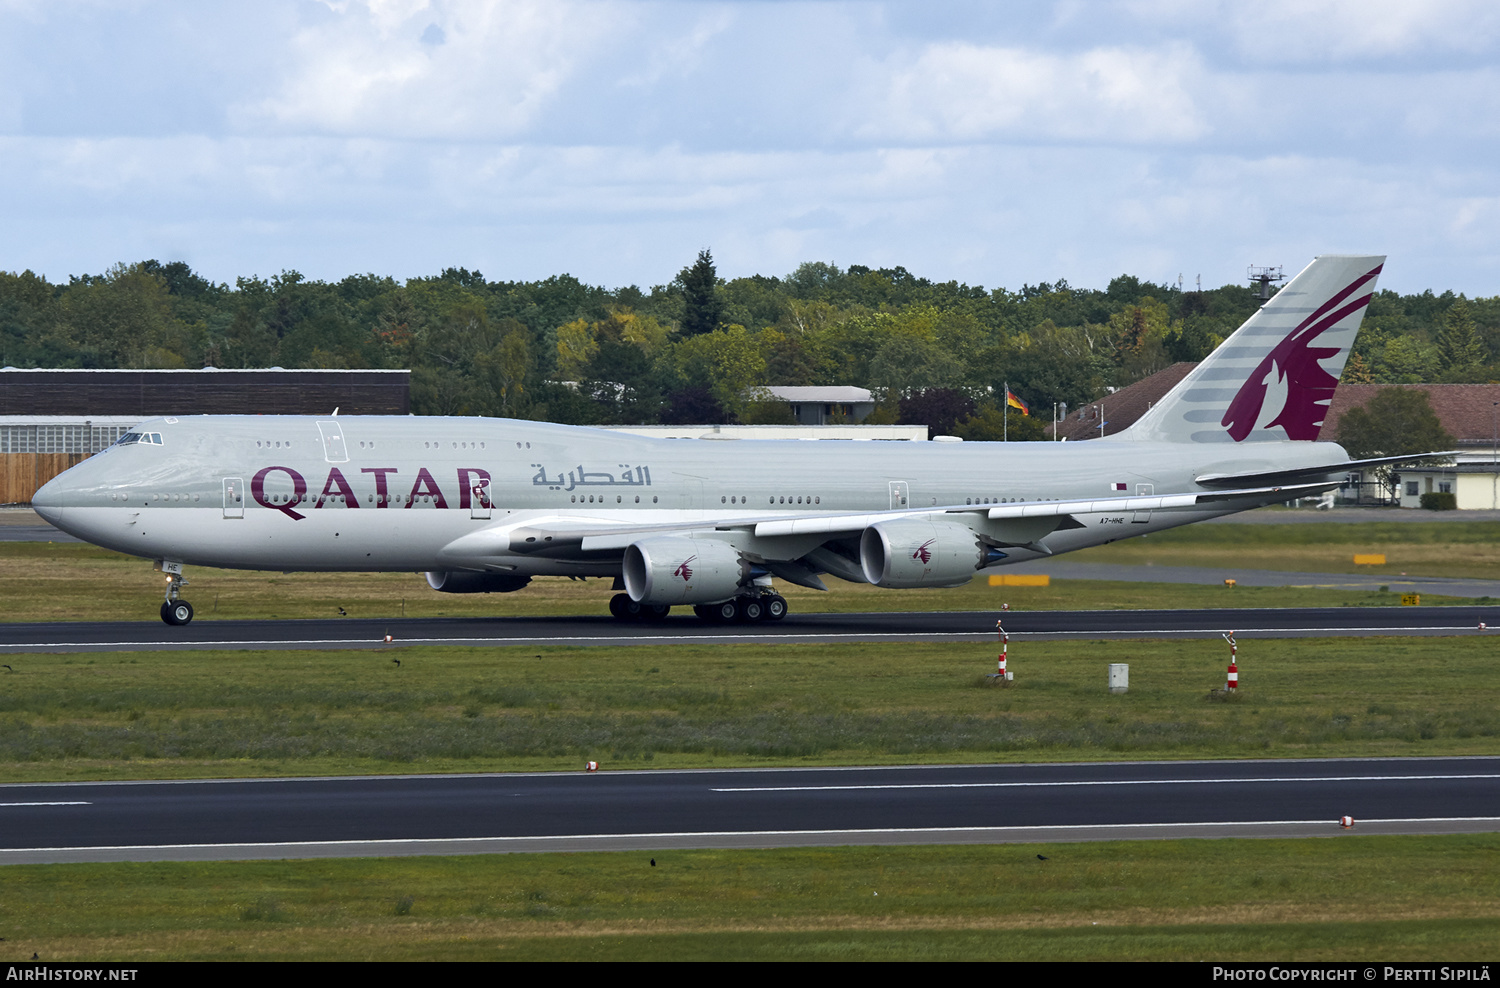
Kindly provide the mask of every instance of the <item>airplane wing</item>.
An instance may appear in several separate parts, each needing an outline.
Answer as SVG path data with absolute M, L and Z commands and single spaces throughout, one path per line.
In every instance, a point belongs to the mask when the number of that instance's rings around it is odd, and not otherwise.
M 571 517 L 543 518 L 512 526 L 496 526 L 466 535 L 444 547 L 444 556 L 471 561 L 503 553 L 566 555 L 620 552 L 637 541 L 648 536 L 739 531 L 763 538 L 817 535 L 833 538 L 856 534 L 876 523 L 902 518 L 943 514 L 982 514 L 994 521 L 1059 518 L 1049 531 L 1068 525 L 1072 515 L 1108 512 L 1166 511 L 1235 505 L 1246 508 L 1313 495 L 1339 486 L 1337 480 L 1314 483 L 1191 493 L 1022 502 L 999 505 L 952 505 L 857 513 L 706 517 L 661 524 L 629 525 Z M 1035 542 L 1035 535 L 1018 539 L 1018 545 Z
M 755 524 L 756 536 L 770 536 L 827 533 L 831 535 L 859 531 L 879 521 L 920 514 L 985 512 L 990 520 L 1030 519 L 1108 512 L 1128 512 L 1184 509 L 1237 502 L 1274 503 L 1304 497 L 1336 487 L 1339 483 L 1327 481 L 1286 487 L 1268 487 L 1195 493 L 1046 501 L 984 506 L 953 506 L 852 515 L 808 516 L 770 520 Z
M 1264 472 L 1236 474 L 1206 474 L 1195 478 L 1195 482 L 1206 487 L 1253 485 L 1257 486 L 1294 484 L 1300 482 L 1307 482 L 1316 477 L 1379 466 L 1412 462 L 1422 460 L 1451 458 L 1458 455 L 1458 451 L 1442 451 L 1345 461 L 1325 465 Z

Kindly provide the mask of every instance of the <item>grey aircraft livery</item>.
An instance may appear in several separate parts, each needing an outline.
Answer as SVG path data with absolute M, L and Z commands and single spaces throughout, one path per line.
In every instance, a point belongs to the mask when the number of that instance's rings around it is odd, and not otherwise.
M 156 561 L 168 584 L 160 615 L 169 625 L 187 624 L 194 610 L 181 595 L 184 565 L 289 571 L 400 571 L 424 573 L 432 590 L 457 593 L 518 591 L 537 575 L 615 578 L 610 609 L 618 618 L 663 617 L 673 605 L 691 605 L 705 620 L 781 619 L 787 606 L 772 580 L 825 590 L 822 575 L 889 588 L 951 587 L 969 582 L 976 573 L 1329 490 L 1351 469 L 1404 458 L 1352 461 L 1342 447 L 1316 439 L 1385 258 L 1378 256 L 1321 256 L 1295 277 L 1142 418 L 1116 436 L 1079 443 L 978 443 L 659 440 L 595 429 L 515 420 L 449 417 L 188 416 L 152 419 L 38 490 L 32 505 L 50 524 L 91 543 Z

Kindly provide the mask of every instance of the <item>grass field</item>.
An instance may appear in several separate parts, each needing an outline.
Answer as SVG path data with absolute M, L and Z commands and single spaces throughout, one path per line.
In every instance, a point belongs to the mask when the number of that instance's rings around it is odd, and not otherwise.
M 1306 523 L 1239 525 L 1230 524 L 1194 525 L 1070 554 L 1070 559 L 1133 565 L 1222 566 L 1229 560 L 1236 567 L 1278 571 L 1457 577 L 1500 580 L 1500 522 L 1371 522 L 1315 525 Z M 1385 566 L 1355 565 L 1352 559 L 1355 553 L 1379 553 L 1388 557 Z
M 1 956 L 17 960 L 113 959 L 606 960 L 1277 960 L 1492 961 L 1500 945 L 1500 835 L 1225 841 L 1191 840 L 1069 844 L 550 854 L 234 863 L 9 866 L 0 903 Z
M 1400 592 L 1355 591 L 1298 586 L 1297 568 L 1312 572 L 1353 572 L 1351 543 L 1292 544 L 1180 541 L 1203 531 L 1261 536 L 1266 529 L 1305 535 L 1304 529 L 1341 530 L 1378 525 L 1201 526 L 1070 554 L 1069 559 L 1156 565 L 1234 565 L 1288 570 L 1288 587 L 1235 587 L 1057 579 L 1047 588 L 989 587 L 984 575 L 957 589 L 893 591 L 826 578 L 832 590 L 824 593 L 778 583 L 795 613 L 997 609 L 1001 601 L 1028 610 L 1188 607 L 1391 606 L 1399 603 Z M 369 618 L 604 614 L 611 592 L 609 579 L 576 580 L 542 577 L 520 592 L 509 594 L 440 594 L 416 574 L 288 574 L 189 567 L 184 597 L 196 606 L 196 620 L 334 617 L 341 607 L 349 616 Z M 147 561 L 82 544 L 0 543 L 0 591 L 7 603 L 0 621 L 157 620 L 164 580 Z M 1500 541 L 1500 525 L 1478 525 L 1474 541 L 1387 544 L 1368 540 L 1357 546 L 1385 552 L 1391 562 L 1383 571 L 1500 578 L 1500 547 L 1477 537 L 1489 531 Z M 1411 538 L 1408 529 L 1465 529 L 1464 524 L 1428 525 L 1411 523 L 1385 526 Z M 1471 599 L 1423 594 L 1423 604 L 1470 603 Z
M 180 777 L 572 769 L 593 758 L 609 768 L 801 764 L 863 764 L 1271 756 L 1495 754 L 1500 748 L 1500 715 L 1492 699 L 1495 642 L 1477 635 L 1455 639 L 1240 639 L 1240 695 L 1226 702 L 1209 694 L 1223 683 L 1228 649 L 1222 642 L 1011 643 L 1012 688 L 991 686 L 995 647 L 983 644 L 697 645 L 621 648 L 423 648 L 309 652 L 255 651 L 10 655 L 0 678 L 0 780 Z M 1132 689 L 1121 697 L 1107 694 L 1107 665 L 1128 662 Z
M 1208 692 L 1223 683 L 1227 647 L 1218 642 L 1012 643 L 1013 688 L 990 686 L 994 646 L 916 644 L 545 648 L 9 655 L 0 676 L 0 781 L 562 769 L 718 766 L 1497 753 L 1500 721 L 1492 698 L 1494 643 L 1479 638 L 1240 640 L 1241 695 L 1228 702 Z M 0 956 L 23 959 L 537 959 L 1492 960 L 1500 948 L 1499 837 L 1338 837 L 1328 839 L 529 855 L 234 863 L 7 866 L 0 904 Z M 1350 571 L 1352 552 L 1386 552 L 1390 571 L 1496 577 L 1499 525 L 1200 526 L 1075 554 L 1095 561 Z M 189 570 L 198 618 L 362 616 L 603 613 L 607 581 L 541 580 L 518 595 L 440 595 L 412 575 L 302 575 Z M 1297 588 L 1233 588 L 1056 580 L 1051 588 L 989 588 L 980 581 L 955 591 L 893 592 L 842 584 L 830 594 L 790 589 L 796 611 L 1063 608 L 1361 605 L 1396 603 L 1396 595 Z M 160 579 L 145 562 L 85 546 L 5 543 L 0 557 L 8 620 L 154 619 Z M 1131 692 L 1107 695 L 1107 663 L 1131 664 Z

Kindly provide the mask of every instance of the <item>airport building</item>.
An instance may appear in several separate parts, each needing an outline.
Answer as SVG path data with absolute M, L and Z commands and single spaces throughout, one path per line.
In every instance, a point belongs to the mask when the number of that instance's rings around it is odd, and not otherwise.
M 0 371 L 0 503 L 28 503 L 33 493 L 48 480 L 90 455 L 103 450 L 141 420 L 161 415 L 216 414 L 332 414 L 409 414 L 410 371 L 404 370 L 284 370 L 279 368 L 248 370 L 165 370 L 19 369 L 7 367 Z
M 871 392 L 864 388 L 844 386 L 773 386 L 764 389 L 777 401 L 788 405 L 793 418 L 800 426 L 819 426 L 862 423 L 874 410 L 877 403 Z
M 1369 472 L 1353 472 L 1338 493 L 1338 501 L 1350 504 L 1394 503 L 1411 508 L 1420 507 L 1422 494 L 1453 493 L 1459 510 L 1500 510 L 1500 384 L 1427 384 L 1389 385 L 1340 383 L 1336 389 L 1320 436 L 1329 441 L 1337 434 L 1339 418 L 1350 409 L 1365 406 L 1380 391 L 1391 386 L 1422 390 L 1445 430 L 1454 437 L 1458 455 L 1451 464 L 1439 467 L 1407 468 L 1399 470 L 1395 496 Z M 1196 366 L 1194 362 L 1180 362 L 1088 405 L 1069 411 L 1057 426 L 1055 435 L 1058 440 L 1081 441 L 1114 435 L 1135 422 Z

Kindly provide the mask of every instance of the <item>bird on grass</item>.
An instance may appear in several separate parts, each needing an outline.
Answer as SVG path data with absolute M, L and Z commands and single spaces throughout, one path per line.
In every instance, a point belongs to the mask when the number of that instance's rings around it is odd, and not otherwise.
M 393 663 L 399 668 L 401 665 L 401 661 L 398 659 L 392 659 Z
M 656 864 L 655 859 L 651 857 L 650 862 L 650 866 L 655 868 Z
M 337 609 L 339 614 L 342 616 L 347 616 L 347 612 L 341 605 Z
M 1036 855 L 1038 860 L 1043 861 L 1049 860 L 1049 857 L 1039 854 Z

